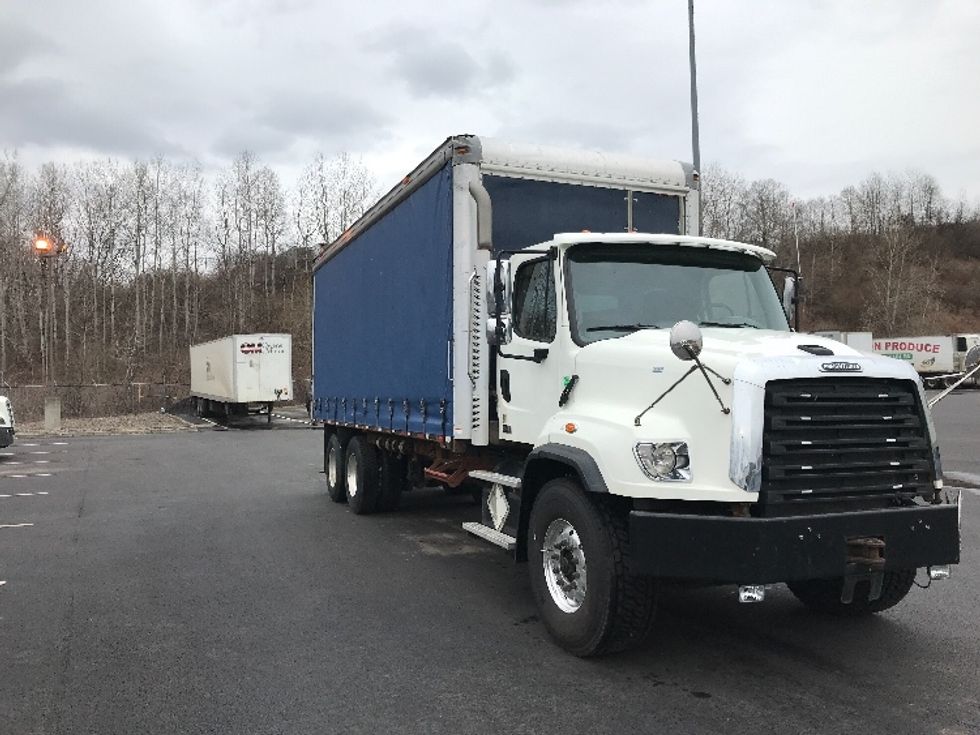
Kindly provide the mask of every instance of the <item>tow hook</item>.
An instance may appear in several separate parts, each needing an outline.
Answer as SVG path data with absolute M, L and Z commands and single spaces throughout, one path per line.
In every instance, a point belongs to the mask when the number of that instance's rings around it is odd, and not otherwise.
M 740 603 L 759 603 L 765 600 L 765 585 L 740 585 L 738 588 L 738 598 Z
M 877 601 L 881 596 L 884 578 L 885 554 L 885 542 L 883 538 L 877 537 L 856 537 L 847 539 L 847 565 L 841 592 L 841 603 L 850 605 L 853 601 L 855 586 L 860 582 L 867 580 L 870 584 L 867 601 Z

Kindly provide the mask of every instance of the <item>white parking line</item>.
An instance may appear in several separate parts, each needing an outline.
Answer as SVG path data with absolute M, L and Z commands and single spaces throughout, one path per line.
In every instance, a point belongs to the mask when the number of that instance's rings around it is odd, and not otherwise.
M 49 464 L 51 460 L 33 460 L 34 464 Z
M 312 422 L 308 419 L 300 419 L 284 415 L 274 413 L 272 417 L 282 420 L 299 423 L 310 424 Z
M 0 494 L 0 498 L 8 498 L 12 497 L 11 495 L 7 494 Z
M 53 473 L 38 473 L 33 476 L 40 477 L 51 477 Z
M 68 444 L 68 442 L 53 442 L 52 445 L 55 446 L 67 446 Z
M 28 497 L 33 495 L 33 493 L 17 493 L 16 495 L 19 497 Z
M 33 451 L 29 453 L 35 455 L 47 455 L 51 453 L 48 451 Z
M 36 447 L 40 445 L 37 443 L 22 443 L 24 444 L 20 444 L 20 446 L 27 447 Z
M 32 523 L 21 523 L 17 524 L 0 524 L 0 529 L 7 528 L 15 528 L 32 527 L 35 525 Z
M 24 463 L 17 461 L 10 461 L 12 462 L 7 462 L 3 463 L 5 467 L 6 466 L 20 465 Z
M 8 477 L 22 479 L 28 477 L 28 475 L 20 474 L 13 474 Z

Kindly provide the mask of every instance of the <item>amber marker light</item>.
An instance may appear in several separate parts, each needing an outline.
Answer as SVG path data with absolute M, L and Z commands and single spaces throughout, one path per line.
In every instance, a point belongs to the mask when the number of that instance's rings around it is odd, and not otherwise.
M 571 434 L 577 432 L 577 424 L 570 422 L 566 423 L 564 428 L 567 433 Z

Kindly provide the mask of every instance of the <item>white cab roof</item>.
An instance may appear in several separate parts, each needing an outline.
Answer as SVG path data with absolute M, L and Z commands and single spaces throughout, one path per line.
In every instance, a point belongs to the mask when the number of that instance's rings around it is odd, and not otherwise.
M 742 252 L 755 256 L 766 262 L 771 262 L 775 257 L 775 253 L 771 250 L 747 243 L 706 237 L 663 234 L 631 233 L 559 233 L 554 236 L 554 243 L 561 245 L 568 245 L 580 243 L 637 243 L 663 245 L 670 245 Z

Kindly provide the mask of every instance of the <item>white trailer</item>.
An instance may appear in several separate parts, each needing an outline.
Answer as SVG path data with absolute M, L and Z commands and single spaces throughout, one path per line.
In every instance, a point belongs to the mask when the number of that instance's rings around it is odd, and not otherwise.
M 227 417 L 247 415 L 251 413 L 265 413 L 270 421 L 274 404 L 293 400 L 291 354 L 291 334 L 278 334 L 257 333 L 231 335 L 190 347 L 191 391 L 196 413 L 200 416 L 214 415 Z
M 869 354 L 874 353 L 872 332 L 821 331 L 813 332 L 813 333 L 820 336 L 840 342 L 853 348 L 862 353 Z

